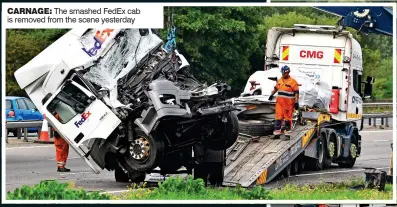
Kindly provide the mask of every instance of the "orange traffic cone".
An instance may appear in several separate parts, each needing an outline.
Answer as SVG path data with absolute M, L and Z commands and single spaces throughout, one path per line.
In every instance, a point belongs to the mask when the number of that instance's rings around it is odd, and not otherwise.
M 47 119 L 46 121 L 46 116 L 44 113 L 43 117 L 44 115 L 43 121 L 42 128 L 40 132 L 39 139 L 38 139 L 33 142 L 40 143 L 46 143 L 50 144 L 55 143 L 49 139 L 48 124 Z

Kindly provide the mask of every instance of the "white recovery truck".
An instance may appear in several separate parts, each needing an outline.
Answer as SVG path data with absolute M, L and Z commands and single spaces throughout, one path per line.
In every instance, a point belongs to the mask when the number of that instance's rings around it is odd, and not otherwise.
M 194 177 L 208 179 L 213 184 L 222 184 L 225 161 L 225 150 L 235 143 L 238 136 L 238 122 L 234 106 L 219 103 L 226 99 L 225 93 L 231 88 L 224 83 L 215 83 L 209 86 L 199 83 L 189 71 L 189 62 L 176 50 L 169 52 L 163 48 L 163 42 L 153 29 L 79 29 L 71 30 L 56 41 L 25 65 L 15 72 L 15 77 L 20 87 L 25 90 L 40 112 L 46 115 L 47 120 L 92 169 L 97 174 L 103 169 L 114 170 L 116 181 L 125 182 L 131 181 L 138 182 L 144 181 L 145 175 L 159 168 L 161 174 L 175 174 L 183 165 L 190 174 L 194 168 Z M 55 118 L 57 113 L 61 119 Z
M 248 186 L 255 184 L 264 184 L 281 175 L 287 176 L 299 173 L 306 168 L 317 170 L 328 168 L 332 163 L 336 163 L 341 167 L 350 168 L 354 166 L 356 159 L 361 154 L 361 137 L 358 131 L 362 129 L 363 99 L 371 95 L 374 77 L 367 77 L 367 82 L 362 82 L 362 53 L 360 44 L 353 38 L 351 33 L 347 31 L 338 31 L 332 26 L 296 25 L 292 28 L 273 28 L 268 31 L 266 49 L 264 71 L 257 71 L 250 77 L 243 92 L 240 97 L 229 100 L 238 108 L 239 128 L 240 135 L 236 143 L 227 150 L 227 157 L 224 184 Z M 275 99 L 268 101 L 269 96 L 281 74 L 280 68 L 287 64 L 291 69 L 290 75 L 295 78 L 300 86 L 300 109 L 295 111 L 293 132 L 290 140 L 276 139 L 273 135 L 275 111 Z M 260 136 L 260 140 L 254 141 L 253 136 Z M 365 90 L 362 92 L 362 83 L 365 83 Z

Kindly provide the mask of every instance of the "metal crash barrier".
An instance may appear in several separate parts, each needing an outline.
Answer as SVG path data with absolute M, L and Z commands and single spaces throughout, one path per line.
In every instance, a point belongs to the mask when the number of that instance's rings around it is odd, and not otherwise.
M 386 114 L 365 114 L 363 115 L 363 119 L 368 119 L 368 125 L 373 125 L 375 128 L 377 125 L 377 120 L 380 119 L 381 121 L 381 126 L 384 126 L 389 127 L 389 118 L 391 118 L 393 117 L 392 113 L 388 113 Z
M 24 139 L 23 140 L 24 142 L 28 142 L 28 128 L 37 128 L 39 129 L 38 133 L 39 135 L 43 124 L 43 121 L 6 121 L 6 128 L 5 133 L 6 139 L 6 143 L 8 143 L 8 135 L 10 131 L 10 129 L 16 129 L 16 135 L 18 139 L 21 139 L 22 135 L 22 130 Z M 51 137 L 53 137 L 53 132 L 50 125 L 48 125 L 48 130 L 50 138 Z

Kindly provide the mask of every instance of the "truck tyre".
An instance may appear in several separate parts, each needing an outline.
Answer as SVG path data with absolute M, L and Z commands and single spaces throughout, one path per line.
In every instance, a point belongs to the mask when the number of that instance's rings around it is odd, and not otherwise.
M 289 178 L 291 174 L 291 164 L 288 164 L 283 171 L 283 175 L 285 178 Z
M 319 143 L 319 149 L 318 147 L 319 153 L 319 157 L 318 159 L 312 158 L 310 160 L 310 164 L 309 164 L 313 170 L 318 171 L 322 170 L 324 166 L 324 161 L 326 156 L 325 149 L 325 140 L 323 136 L 321 135 L 320 134 Z
M 354 150 L 357 150 L 356 137 L 353 133 L 351 136 L 351 140 L 354 140 L 354 143 L 352 143 L 350 148 L 349 151 L 348 157 L 346 158 L 342 161 L 338 163 L 338 166 L 342 168 L 352 168 L 355 164 L 357 152 Z
M 216 162 L 212 163 L 208 163 L 209 175 L 209 181 L 211 185 L 216 186 L 221 186 L 223 182 L 224 178 L 224 171 L 225 167 L 224 162 Z
M 203 140 L 203 143 L 205 147 L 209 149 L 218 151 L 219 150 L 225 150 L 232 146 L 236 141 L 238 137 L 239 130 L 239 126 L 238 119 L 236 114 L 232 112 L 228 112 L 225 116 L 227 120 L 227 122 L 226 122 L 221 130 L 221 136 L 219 137 L 211 137 Z
M 326 154 L 324 162 L 324 168 L 326 169 L 331 167 L 333 158 L 335 157 L 336 151 L 336 131 L 333 129 L 327 129 L 327 133 L 328 139 Z
M 298 157 L 299 159 L 298 158 L 299 164 L 299 168 L 298 172 L 300 173 L 304 171 L 306 166 L 305 167 L 306 162 L 305 158 L 303 154 L 302 154 Z
M 115 171 L 115 178 L 116 182 L 129 182 L 130 179 L 129 178 L 128 173 L 125 173 L 120 167 L 116 167 L 114 173 Z
M 270 135 L 272 134 L 274 129 L 274 125 L 271 121 L 263 120 L 239 120 L 239 132 L 245 134 L 247 134 L 253 136 L 265 136 Z
M 297 157 L 291 164 L 291 175 L 295 175 L 299 174 L 300 170 L 299 172 L 299 163 L 300 165 L 299 161 L 299 157 Z
M 137 128 L 135 129 L 134 140 L 130 144 L 126 151 L 125 156 L 125 160 L 129 167 L 133 170 L 143 172 L 151 170 L 158 166 L 161 161 L 163 157 L 164 151 L 164 142 L 157 136 L 153 136 L 151 135 L 147 136 L 141 129 Z

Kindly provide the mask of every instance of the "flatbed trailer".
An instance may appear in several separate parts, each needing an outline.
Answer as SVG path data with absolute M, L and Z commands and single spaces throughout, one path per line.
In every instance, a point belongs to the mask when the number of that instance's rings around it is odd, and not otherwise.
M 289 141 L 279 138 L 275 140 L 273 135 L 260 137 L 259 141 L 255 141 L 250 138 L 244 136 L 240 136 L 234 145 L 229 148 L 226 152 L 226 165 L 224 173 L 224 181 L 223 185 L 230 186 L 235 186 L 239 184 L 243 187 L 248 187 L 254 185 L 260 185 L 268 183 L 282 173 L 291 173 L 291 163 L 294 171 L 299 171 L 303 167 L 304 157 L 308 157 L 318 159 L 320 150 L 318 150 L 321 145 L 319 140 L 322 124 L 330 120 L 330 114 L 319 112 L 302 112 L 302 119 L 308 120 L 306 125 L 296 124 Z

